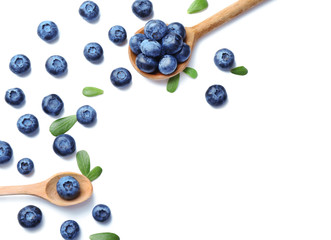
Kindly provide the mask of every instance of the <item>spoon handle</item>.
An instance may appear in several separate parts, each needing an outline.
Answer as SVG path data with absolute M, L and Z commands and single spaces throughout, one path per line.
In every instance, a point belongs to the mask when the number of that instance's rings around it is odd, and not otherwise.
M 238 1 L 229 6 L 210 17 L 205 20 L 202 22 L 194 26 L 193 27 L 194 30 L 196 35 L 196 39 L 200 39 L 199 38 L 225 23 L 239 15 L 245 12 L 251 8 L 264 1 L 265 0 L 238 0 Z
M 43 191 L 42 192 L 42 187 L 41 183 L 37 183 L 37 184 L 26 185 L 16 186 L 0 186 L 0 196 L 9 195 L 30 195 L 41 196 Z

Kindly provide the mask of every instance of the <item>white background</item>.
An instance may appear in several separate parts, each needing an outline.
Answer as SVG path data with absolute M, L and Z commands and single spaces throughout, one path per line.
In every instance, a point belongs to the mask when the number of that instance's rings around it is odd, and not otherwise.
M 81 105 L 89 104 L 97 110 L 97 123 L 92 127 L 85 127 L 77 123 L 68 133 L 75 138 L 78 150 L 85 150 L 90 154 L 92 167 L 99 165 L 104 171 L 100 178 L 94 181 L 94 193 L 92 198 L 83 204 L 66 208 L 58 207 L 36 197 L 26 196 L 0 197 L 0 239 L 61 239 L 59 227 L 67 219 L 75 219 L 82 229 L 78 240 L 88 239 L 89 235 L 98 232 L 115 232 L 123 240 L 181 240 L 185 239 L 234 240 L 251 239 L 258 240 L 331 239 L 331 211 L 331 138 L 330 23 L 329 4 L 327 0 L 305 1 L 282 1 L 270 0 L 202 38 L 195 47 L 190 66 L 197 69 L 199 76 L 194 80 L 182 73 L 178 90 L 173 94 L 166 92 L 166 81 L 155 82 L 138 75 L 130 64 L 127 54 L 128 43 L 118 47 L 108 40 L 108 29 L 115 25 L 122 25 L 130 36 L 147 22 L 137 18 L 131 11 L 132 1 L 95 1 L 100 7 L 100 20 L 92 25 L 78 15 L 78 8 L 83 1 L 12 0 L 1 3 L 0 74 L 2 98 L 8 88 L 21 87 L 27 96 L 23 107 L 15 108 L 0 100 L 0 139 L 12 145 L 14 156 L 10 163 L 0 166 L 0 185 L 15 185 L 39 182 L 58 172 L 67 171 L 79 172 L 74 155 L 63 159 L 52 151 L 53 137 L 47 129 L 56 118 L 48 116 L 42 111 L 41 102 L 44 96 L 55 92 L 63 99 L 65 107 L 61 117 L 74 114 Z M 200 13 L 190 15 L 185 12 L 193 0 L 154 0 L 154 18 L 169 22 L 178 21 L 191 27 L 230 4 L 233 0 L 209 0 L 209 8 Z M 234 52 L 237 65 L 244 65 L 250 72 L 245 76 L 238 76 L 218 70 L 213 61 L 214 52 L 225 47 Z M 17 212 L 29 203 L 38 206 L 43 212 L 42 224 L 35 230 L 24 230 L 17 222 Z M 228 101 L 224 107 L 215 109 L 207 104 L 204 93 L 211 84 L 221 84 L 227 89 Z M 24 136 L 16 128 L 16 120 L 25 113 L 33 113 L 40 121 L 39 133 L 32 137 Z M 66 77 L 55 78 L 47 73 L 44 66 L 47 58 L 56 54 L 64 56 L 69 64 Z M 52 44 L 41 41 L 36 32 L 39 22 L 52 19 L 58 26 L 60 34 L 59 40 Z M 20 53 L 27 55 L 31 59 L 32 72 L 26 77 L 15 76 L 8 67 L 11 57 Z M 114 88 L 109 79 L 111 71 L 118 67 L 126 67 L 133 74 L 132 85 L 124 90 Z M 92 64 L 83 57 L 83 46 L 92 41 L 100 43 L 104 50 L 104 61 L 98 65 Z M 112 219 L 104 224 L 97 223 L 91 216 L 92 208 L 99 203 L 107 204 L 112 212 Z M 30 157 L 35 162 L 35 172 L 29 176 L 19 175 L 15 164 L 23 157 Z M 84 97 L 81 92 L 86 85 L 104 89 L 104 94 L 93 98 Z

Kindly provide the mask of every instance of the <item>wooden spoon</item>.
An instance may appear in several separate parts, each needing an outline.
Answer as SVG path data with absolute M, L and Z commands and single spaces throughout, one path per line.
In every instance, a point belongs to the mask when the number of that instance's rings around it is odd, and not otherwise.
M 155 80 L 162 80 L 167 79 L 176 75 L 184 70 L 188 64 L 192 54 L 196 41 L 201 37 L 206 34 L 239 15 L 240 14 L 245 12 L 251 8 L 264 1 L 265 0 L 238 0 L 238 1 L 229 6 L 212 16 L 208 18 L 202 22 L 192 27 L 185 27 L 186 31 L 186 38 L 185 42 L 190 46 L 191 50 L 191 54 L 188 60 L 183 63 L 178 64 L 177 69 L 173 73 L 169 75 L 165 75 L 159 72 L 151 73 L 146 73 L 140 70 L 136 65 L 136 56 L 129 47 L 129 58 L 134 68 L 143 76 L 150 79 Z M 135 33 L 144 33 L 144 26 Z
M 91 196 L 93 191 L 93 187 L 91 182 L 88 178 L 83 175 L 77 173 L 71 172 L 63 172 L 54 175 L 48 179 L 42 182 L 34 184 L 17 186 L 4 186 L 0 187 L 0 196 L 9 195 L 33 195 L 44 199 L 56 205 L 61 206 L 69 206 L 81 203 L 87 200 Z M 65 176 L 71 176 L 75 178 L 79 182 L 80 186 L 80 193 L 78 197 L 72 200 L 66 200 L 61 198 L 58 194 L 56 188 L 57 183 L 60 178 Z

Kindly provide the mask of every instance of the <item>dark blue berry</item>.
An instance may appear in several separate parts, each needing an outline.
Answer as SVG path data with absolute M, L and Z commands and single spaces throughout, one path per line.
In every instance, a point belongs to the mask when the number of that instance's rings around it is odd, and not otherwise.
M 93 22 L 93 21 L 97 20 L 97 19 L 99 15 L 99 8 L 97 4 L 92 1 L 86 1 L 82 3 L 79 9 L 79 13 L 85 20 L 89 22 Z
M 225 48 L 224 48 L 217 51 L 214 57 L 214 62 L 217 67 L 222 70 L 228 70 L 233 66 L 234 62 L 234 56 L 233 52 Z
M 103 49 L 100 44 L 96 43 L 97 42 L 92 42 L 87 44 L 84 49 L 84 55 L 87 60 L 91 62 L 95 62 L 100 60 L 102 58 L 103 54 Z
M 70 200 L 74 199 L 78 197 L 80 193 L 80 185 L 78 181 L 73 177 L 69 176 L 64 176 L 59 179 L 56 186 L 57 192 L 61 198 L 65 199 L 66 200 Z
M 130 84 L 132 79 L 131 73 L 126 69 L 124 68 L 117 68 L 113 70 L 110 77 L 112 84 L 116 87 L 124 87 Z
M 213 106 L 217 107 L 222 105 L 226 102 L 227 98 L 227 93 L 224 87 L 220 85 L 211 85 L 207 90 L 205 94 L 205 97 L 208 103 L 212 106 Z
M 55 55 L 48 58 L 45 65 L 47 72 L 54 76 L 59 76 L 63 74 L 67 71 L 67 63 L 65 59 L 61 56 L 57 55 Z
M 30 173 L 31 173 L 34 168 L 34 164 L 32 160 L 28 158 L 24 158 L 20 160 L 17 164 L 17 168 L 19 172 L 20 173 L 24 175 L 26 175 Z
M 52 41 L 56 39 L 58 35 L 58 28 L 56 24 L 54 22 L 50 21 L 44 21 L 40 23 L 37 29 L 37 33 L 40 38 L 45 41 Z
M 135 15 L 139 18 L 143 19 L 149 17 L 151 14 L 153 10 L 153 5 L 151 1 L 147 0 L 136 0 L 132 5 L 132 10 Z
M 177 66 L 177 61 L 175 57 L 171 55 L 164 55 L 159 62 L 158 68 L 161 73 L 165 75 L 168 75 L 172 73 L 176 70 Z
M 31 64 L 29 58 L 26 56 L 22 54 L 18 54 L 11 58 L 9 66 L 10 70 L 14 73 L 19 75 L 27 73 L 30 69 Z
M 144 28 L 144 32 L 147 38 L 152 39 L 158 41 L 162 39 L 168 32 L 168 28 L 166 24 L 162 21 L 160 20 L 156 20 L 152 19 L 147 22 Z
M 183 40 L 181 36 L 173 32 L 171 32 L 168 34 L 163 38 L 162 39 L 162 49 L 164 49 L 165 53 L 168 54 L 174 54 L 178 52 L 182 49 L 183 44 Z
M 42 108 L 45 113 L 51 115 L 51 116 L 55 116 L 59 115 L 64 105 L 62 100 L 58 95 L 54 94 L 50 94 L 50 95 L 44 97 L 42 101 Z
M 178 63 L 181 63 L 186 61 L 189 57 L 191 53 L 191 51 L 190 46 L 185 43 L 183 43 L 183 47 L 182 48 L 179 52 L 174 55 L 176 58 Z
M 12 158 L 13 152 L 11 147 L 8 143 L 4 141 L 0 141 L 0 164 L 6 163 L 7 162 Z
M 17 127 L 20 132 L 24 134 L 28 134 L 32 133 L 38 129 L 39 125 L 38 119 L 33 115 L 31 114 L 25 114 L 18 119 L 17 123 Z
M 99 204 L 95 206 L 92 211 L 92 215 L 95 220 L 99 222 L 103 222 L 110 218 L 110 214 L 111 216 L 111 211 L 110 211 L 109 207 L 103 204 Z
M 56 154 L 60 156 L 66 156 L 71 154 L 75 152 L 76 148 L 76 144 L 75 141 L 73 137 L 67 134 L 62 134 L 58 136 L 57 136 L 54 141 L 53 144 L 53 149 Z
M 25 99 L 25 95 L 23 91 L 19 88 L 12 88 L 7 90 L 5 96 L 5 100 L 8 104 L 13 105 L 20 105 Z
M 161 45 L 158 41 L 149 39 L 145 39 L 145 40 L 141 42 L 140 46 L 141 52 L 145 55 L 149 57 L 159 57 L 161 53 Z
M 60 230 L 61 236 L 66 240 L 70 240 L 75 239 L 78 235 L 80 230 L 79 226 L 77 222 L 73 220 L 67 220 L 61 225 Z
M 142 41 L 145 41 L 143 40 L 147 39 L 145 35 L 140 33 L 138 34 L 136 34 L 131 37 L 129 41 L 129 45 L 133 53 L 135 53 L 137 56 L 140 52 L 141 53 L 140 45 Z
M 90 124 L 94 122 L 97 116 L 95 109 L 88 105 L 84 105 L 78 109 L 76 113 L 77 121 L 82 124 L 85 125 L 86 125 Z
M 41 222 L 42 218 L 42 214 L 41 210 L 37 207 L 32 205 L 28 205 L 20 210 L 17 217 L 20 225 L 25 228 L 33 228 L 35 227 Z
M 184 40 L 186 36 L 186 32 L 185 28 L 182 24 L 178 22 L 175 22 L 168 25 L 168 30 L 169 32 L 173 32 L 181 36 L 183 40 Z
M 149 57 L 145 55 L 142 53 L 141 53 L 137 55 L 135 62 L 136 62 L 136 66 L 142 71 L 146 73 L 151 73 L 155 71 L 157 69 L 158 65 L 158 61 L 154 58 Z
M 116 25 L 112 27 L 111 27 L 108 33 L 109 40 L 116 44 L 121 44 L 127 39 L 127 35 L 126 31 L 122 26 Z

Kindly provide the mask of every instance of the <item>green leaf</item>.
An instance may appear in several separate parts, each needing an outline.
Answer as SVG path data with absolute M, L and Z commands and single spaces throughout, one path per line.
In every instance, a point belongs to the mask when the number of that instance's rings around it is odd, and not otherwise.
M 104 92 L 103 90 L 98 88 L 92 87 L 85 87 L 83 90 L 83 95 L 89 97 L 91 97 L 103 94 Z
M 190 76 L 190 77 L 194 79 L 197 78 L 198 74 L 196 70 L 195 69 L 190 67 L 186 67 L 183 71 L 185 73 Z
M 208 7 L 208 3 L 207 0 L 195 0 L 190 6 L 187 11 L 190 14 L 199 12 L 207 8 Z
M 86 178 L 87 177 L 91 182 L 95 180 L 100 176 L 102 172 L 102 168 L 98 166 L 94 168 L 87 174 Z
M 79 168 L 81 172 L 84 176 L 87 176 L 90 171 L 90 158 L 88 154 L 85 150 L 80 150 L 82 151 L 77 152 L 76 157 L 77 163 Z
M 234 68 L 230 70 L 231 72 L 232 73 L 238 75 L 245 75 L 249 72 L 248 71 L 244 66 L 241 66 Z
M 114 233 L 106 232 L 104 233 L 99 233 L 91 235 L 90 236 L 90 240 L 120 240 L 119 236 Z
M 178 74 L 170 78 L 169 79 L 167 85 L 167 91 L 171 93 L 175 92 L 178 86 L 180 77 L 180 74 Z
M 65 133 L 72 128 L 72 127 L 77 121 L 76 115 L 71 115 L 66 117 L 65 117 L 55 120 L 50 126 L 49 131 L 53 134 L 51 135 L 57 136 Z

